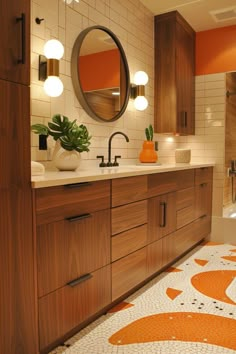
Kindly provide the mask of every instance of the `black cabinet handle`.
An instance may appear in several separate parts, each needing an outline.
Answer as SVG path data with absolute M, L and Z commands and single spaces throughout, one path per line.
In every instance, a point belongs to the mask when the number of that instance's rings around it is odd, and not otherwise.
M 67 285 L 71 287 L 74 287 L 83 282 L 90 279 L 91 277 L 92 279 L 92 274 L 88 273 L 89 274 L 86 274 L 76 279 L 71 281 L 66 284 Z
M 187 111 L 183 111 L 182 114 L 183 127 L 186 128 L 187 126 Z
M 160 227 L 165 227 L 166 225 L 166 206 L 167 206 L 165 202 L 161 202 L 160 205 L 162 213 L 161 216 L 161 220 L 162 218 L 160 225 Z
M 206 218 L 207 216 L 207 214 L 203 214 L 205 215 L 200 216 L 200 219 Z
M 83 214 L 79 215 L 71 217 L 66 218 L 64 219 L 70 222 L 80 221 L 81 220 L 92 217 L 92 215 L 90 214 Z
M 202 183 L 201 182 L 200 187 L 204 187 L 207 186 L 207 183 Z
M 82 182 L 80 183 L 76 183 L 65 185 L 64 186 L 64 187 L 69 189 L 76 188 L 80 188 L 85 186 L 89 186 L 93 184 L 90 182 Z
M 22 12 L 21 16 L 16 19 L 17 22 L 21 22 L 21 59 L 18 59 L 18 64 L 25 64 L 25 56 L 26 50 L 25 33 L 25 14 L 23 13 Z

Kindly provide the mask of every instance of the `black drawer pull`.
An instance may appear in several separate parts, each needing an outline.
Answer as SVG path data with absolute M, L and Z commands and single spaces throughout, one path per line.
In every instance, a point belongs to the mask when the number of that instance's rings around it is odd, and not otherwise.
M 25 35 L 26 30 L 25 27 L 25 14 L 23 13 L 22 12 L 21 17 L 16 18 L 16 19 L 17 22 L 21 22 L 21 57 L 22 58 L 18 59 L 18 64 L 25 64 L 25 54 L 26 50 Z
M 82 182 L 80 183 L 76 183 L 65 185 L 64 186 L 64 187 L 69 189 L 76 188 L 80 188 L 85 186 L 89 186 L 93 184 L 90 182 Z
M 207 183 L 202 183 L 201 182 L 200 187 L 204 187 L 207 186 Z
M 66 284 L 67 285 L 71 287 L 74 287 L 83 282 L 90 279 L 91 277 L 92 279 L 92 274 L 88 273 L 89 274 L 86 274 L 76 279 L 71 281 Z
M 92 215 L 90 214 L 83 214 L 79 215 L 71 217 L 70 217 L 64 219 L 70 222 L 78 221 L 88 218 L 92 217 Z
M 161 218 L 162 220 L 160 224 L 160 227 L 165 227 L 166 225 L 166 206 L 167 206 L 165 202 L 161 202 L 160 204 L 161 210 Z

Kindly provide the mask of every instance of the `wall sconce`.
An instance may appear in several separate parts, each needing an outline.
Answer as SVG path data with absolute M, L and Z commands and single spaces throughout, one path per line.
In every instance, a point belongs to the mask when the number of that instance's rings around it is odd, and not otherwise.
M 134 78 L 134 84 L 131 84 L 131 98 L 134 99 L 134 105 L 136 109 L 142 111 L 146 109 L 148 105 L 148 101 L 145 96 L 145 85 L 147 84 L 148 80 L 148 75 L 143 71 L 139 71 L 135 73 Z
M 47 41 L 44 47 L 44 55 L 39 55 L 39 80 L 44 81 L 44 89 L 47 95 L 51 97 L 56 97 L 60 96 L 63 91 L 63 84 L 59 77 L 59 61 L 62 57 L 64 53 L 64 48 L 62 44 L 57 40 L 53 39 L 48 41 Z

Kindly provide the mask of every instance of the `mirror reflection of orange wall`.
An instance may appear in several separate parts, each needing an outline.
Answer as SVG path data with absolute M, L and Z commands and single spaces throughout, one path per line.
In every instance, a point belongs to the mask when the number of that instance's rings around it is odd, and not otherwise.
M 215 73 L 231 71 L 236 71 L 236 25 L 232 26 L 224 27 L 211 30 L 204 31 L 196 33 L 196 70 L 195 74 L 198 75 L 210 74 Z
M 120 87 L 120 54 L 118 49 L 112 49 L 114 50 L 105 51 L 88 55 L 80 56 L 78 62 L 79 68 L 80 80 L 83 91 L 90 91 L 111 88 L 116 87 Z

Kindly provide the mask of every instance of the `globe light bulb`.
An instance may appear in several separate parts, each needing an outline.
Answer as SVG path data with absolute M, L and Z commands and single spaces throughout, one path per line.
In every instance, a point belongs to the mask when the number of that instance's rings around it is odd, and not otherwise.
M 48 76 L 44 83 L 44 89 L 46 94 L 51 97 L 57 97 L 61 95 L 63 91 L 63 84 L 59 77 L 55 76 Z
M 146 109 L 148 105 L 148 99 L 147 101 L 146 97 L 142 96 L 137 96 L 134 101 L 134 105 L 136 109 L 142 111 Z
M 66 4 L 70 4 L 74 1 L 73 0 L 63 0 Z M 75 2 L 79 3 L 79 0 L 74 0 Z
M 148 81 L 148 75 L 143 71 L 139 71 L 135 73 L 134 78 L 134 83 L 137 85 L 146 85 Z
M 61 42 L 55 39 L 53 39 L 48 41 L 47 41 L 44 46 L 44 55 L 45 55 L 47 59 L 55 59 L 60 60 L 62 57 L 64 53 L 64 48 Z

